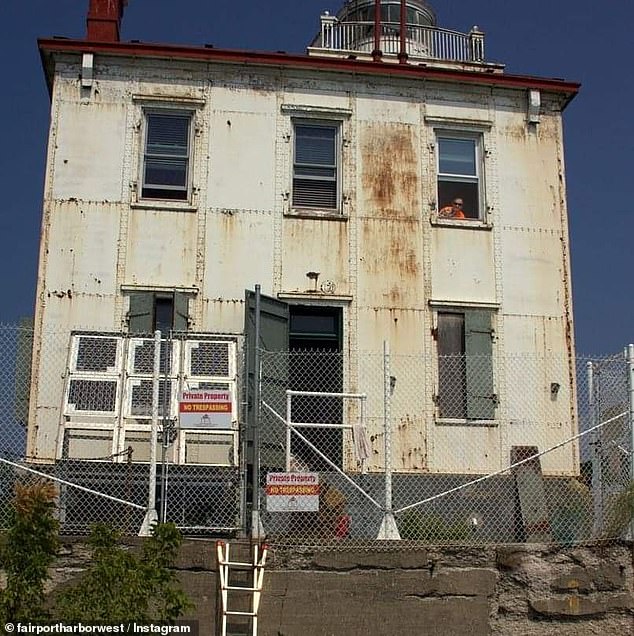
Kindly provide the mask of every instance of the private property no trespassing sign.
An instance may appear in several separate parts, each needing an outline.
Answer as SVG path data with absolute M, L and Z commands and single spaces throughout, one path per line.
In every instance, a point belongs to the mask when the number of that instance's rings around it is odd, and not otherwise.
M 319 473 L 268 473 L 266 486 L 267 512 L 319 512 Z
M 232 397 L 230 391 L 222 390 L 193 390 L 180 392 L 179 401 L 179 413 L 180 427 L 186 429 L 231 429 L 232 423 Z

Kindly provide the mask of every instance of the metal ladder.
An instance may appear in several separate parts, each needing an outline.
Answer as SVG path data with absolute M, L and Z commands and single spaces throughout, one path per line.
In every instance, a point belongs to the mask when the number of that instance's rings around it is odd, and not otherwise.
M 220 636 L 258 636 L 258 613 L 261 596 L 264 574 L 264 569 L 268 549 L 266 545 L 253 544 L 250 548 L 250 561 L 243 559 L 233 561 L 231 555 L 232 551 L 230 542 L 218 541 L 216 544 L 219 573 L 221 612 L 221 627 Z M 232 573 L 237 572 L 247 573 L 248 583 L 237 586 L 232 580 Z M 229 609 L 230 597 L 233 602 L 242 600 L 242 606 L 248 605 L 248 609 Z M 246 622 L 236 625 L 232 625 L 227 621 L 231 617 L 239 617 Z M 245 603 L 246 594 L 250 594 L 250 603 Z

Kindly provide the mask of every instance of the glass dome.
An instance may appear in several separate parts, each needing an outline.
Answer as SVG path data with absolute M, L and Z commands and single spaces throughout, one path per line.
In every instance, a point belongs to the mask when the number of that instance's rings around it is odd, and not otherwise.
M 375 0 L 349 0 L 337 14 L 337 18 L 343 22 L 374 22 L 375 16 Z M 406 20 L 408 25 L 429 26 L 436 26 L 436 16 L 430 5 L 424 0 L 406 0 L 407 16 Z M 400 23 L 401 0 L 381 0 L 381 22 L 386 23 Z

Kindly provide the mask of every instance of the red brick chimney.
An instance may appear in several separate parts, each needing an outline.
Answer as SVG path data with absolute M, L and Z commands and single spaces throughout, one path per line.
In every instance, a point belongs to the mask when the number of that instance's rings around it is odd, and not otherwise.
M 87 40 L 92 41 L 119 41 L 120 37 L 120 26 L 125 6 L 128 0 L 89 0 L 89 8 L 87 18 Z

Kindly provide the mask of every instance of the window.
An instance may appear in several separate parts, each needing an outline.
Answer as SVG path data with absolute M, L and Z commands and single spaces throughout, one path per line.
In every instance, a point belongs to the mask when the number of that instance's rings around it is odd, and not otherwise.
M 190 141 L 191 113 L 179 111 L 152 111 L 145 113 L 145 137 L 141 197 L 152 199 L 187 200 L 189 192 Z
M 141 333 L 148 334 L 160 329 L 161 333 L 167 333 L 172 330 L 177 331 L 186 331 L 188 326 L 188 306 L 189 300 L 186 294 L 178 292 L 173 293 L 165 292 L 139 292 L 130 295 L 130 302 L 128 316 L 130 333 Z
M 440 418 L 449 419 L 489 420 L 494 419 L 497 400 L 493 385 L 492 342 L 491 311 L 474 309 L 461 312 L 439 312 L 437 317 L 438 385 L 437 403 Z
M 339 142 L 339 125 L 335 123 L 301 121 L 294 123 L 294 149 L 292 206 L 299 208 L 336 210 L 339 206 L 338 184 Z
M 481 176 L 480 141 L 479 137 L 473 137 L 444 134 L 439 134 L 437 140 L 437 150 L 438 200 L 439 217 L 459 219 L 480 219 L 482 206 L 481 201 Z M 462 206 L 456 207 L 455 203 L 462 201 Z

